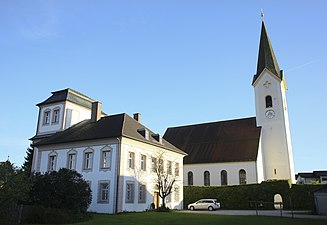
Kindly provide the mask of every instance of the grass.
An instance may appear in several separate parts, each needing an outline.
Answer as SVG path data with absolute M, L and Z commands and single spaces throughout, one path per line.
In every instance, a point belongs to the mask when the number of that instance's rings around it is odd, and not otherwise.
M 95 214 L 92 220 L 84 222 L 73 224 L 66 224 L 69 225 L 137 225 L 211 225 L 215 224 L 224 225 L 252 225 L 254 224 L 263 225 L 326 225 L 326 220 L 302 219 L 282 218 L 278 217 L 256 216 L 235 216 L 219 215 L 197 214 L 183 213 L 173 212 L 169 213 L 147 212 L 142 213 L 126 213 L 115 215 L 99 214 Z

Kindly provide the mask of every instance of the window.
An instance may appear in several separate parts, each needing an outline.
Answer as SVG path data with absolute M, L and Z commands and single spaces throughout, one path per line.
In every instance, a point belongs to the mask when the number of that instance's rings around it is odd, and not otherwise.
M 242 168 L 239 172 L 239 184 L 242 184 L 240 185 L 245 184 L 246 184 L 246 171 L 243 169 Z
M 109 181 L 99 181 L 99 185 L 98 200 L 99 203 L 108 203 L 109 201 Z
M 152 172 L 156 172 L 157 170 L 157 159 L 153 157 L 151 159 L 151 166 Z
M 172 175 L 172 161 L 168 161 L 167 164 L 167 174 Z
M 146 201 L 146 186 L 141 184 L 139 186 L 138 198 L 138 202 L 141 203 L 145 203 Z
M 227 171 L 226 170 L 222 170 L 221 173 L 221 185 L 223 186 L 228 184 L 227 177 Z
M 175 176 L 179 176 L 179 163 L 175 163 Z
M 165 172 L 164 171 L 164 160 L 163 159 L 159 159 L 158 167 L 158 171 L 161 173 Z
M 174 189 L 174 199 L 175 203 L 180 201 L 180 190 L 178 186 L 175 186 Z
M 56 169 L 57 153 L 53 152 L 52 151 L 49 155 L 48 166 L 48 171 L 52 171 L 56 170 Z
M 188 174 L 188 185 L 191 186 L 193 185 L 193 172 L 189 171 Z
M 50 123 L 50 116 L 51 112 L 50 109 L 48 109 L 44 111 L 43 124 L 45 125 L 49 125 Z
M 272 97 L 269 95 L 265 97 L 266 104 L 266 108 L 270 108 L 273 107 L 272 101 Z
M 128 181 L 126 184 L 126 203 L 134 203 L 134 182 Z
M 110 169 L 111 165 L 111 155 L 112 153 L 111 148 L 107 147 L 104 147 L 101 151 L 101 159 L 100 159 L 101 161 L 100 166 L 101 164 L 101 169 Z
M 141 170 L 146 171 L 146 155 L 141 155 L 140 166 Z
M 83 163 L 84 161 L 83 169 L 86 170 L 90 170 L 92 169 L 93 159 L 93 151 L 92 149 L 88 149 L 84 151 L 84 159 Z
M 205 171 L 204 174 L 204 186 L 210 186 L 210 175 L 209 171 Z
M 58 124 L 59 122 L 60 110 L 61 109 L 57 108 L 53 110 L 52 120 L 52 124 Z
M 75 150 L 72 150 L 68 152 L 67 163 L 67 168 L 73 170 L 77 169 L 76 168 L 76 160 L 77 154 Z
M 133 169 L 134 169 L 135 155 L 135 153 L 133 152 L 129 152 L 128 155 L 128 168 Z

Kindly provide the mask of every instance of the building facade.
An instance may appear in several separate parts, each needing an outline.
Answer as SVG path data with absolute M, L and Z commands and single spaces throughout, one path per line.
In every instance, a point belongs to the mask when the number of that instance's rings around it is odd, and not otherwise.
M 32 138 L 34 149 L 32 171 L 43 173 L 64 168 L 75 170 L 83 175 L 84 179 L 89 183 L 92 191 L 92 202 L 88 210 L 99 213 L 116 213 L 124 211 L 144 211 L 150 209 L 152 202 L 157 207 L 161 205 L 154 167 L 158 166 L 158 161 L 162 159 L 161 163 L 172 179 L 176 179 L 172 193 L 167 199 L 166 205 L 173 209 L 181 209 L 183 204 L 183 158 L 186 154 L 140 123 L 140 114 L 134 114 L 133 118 L 126 114 L 108 115 L 102 112 L 100 103 L 93 100 L 82 94 L 71 89 L 66 89 L 55 92 L 46 100 L 39 104 L 39 117 L 36 135 Z

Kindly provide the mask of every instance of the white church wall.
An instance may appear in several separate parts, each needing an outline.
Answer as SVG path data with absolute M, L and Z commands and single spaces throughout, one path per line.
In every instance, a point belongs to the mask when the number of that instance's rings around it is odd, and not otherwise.
M 210 186 L 221 186 L 221 171 L 225 170 L 227 173 L 227 185 L 239 185 L 239 171 L 242 169 L 246 171 L 246 178 L 247 184 L 253 183 L 257 183 L 257 174 L 256 163 L 252 161 L 249 162 L 242 162 L 220 163 L 196 164 L 184 164 L 184 186 L 188 186 L 188 173 L 189 171 L 193 172 L 193 186 L 204 186 L 204 172 L 209 170 L 210 176 Z
M 262 150 L 261 145 L 262 145 L 261 141 L 262 139 L 260 138 L 258 150 L 257 161 L 256 161 L 257 177 L 257 183 L 262 183 L 260 182 L 264 181 L 264 168 L 263 161 Z M 261 135 L 260 136 L 261 138 Z

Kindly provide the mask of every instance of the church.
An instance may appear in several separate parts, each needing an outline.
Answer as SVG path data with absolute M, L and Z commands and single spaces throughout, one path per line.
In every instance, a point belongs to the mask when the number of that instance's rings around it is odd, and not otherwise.
M 191 185 L 198 186 L 214 186 L 247 184 L 276 179 L 295 180 L 290 131 L 286 98 L 286 84 L 283 72 L 279 67 L 263 20 L 261 33 L 257 66 L 257 71 L 252 80 L 255 96 L 256 117 L 254 117 L 168 128 L 163 137 L 142 124 L 139 112 L 132 117 L 124 113 L 113 115 L 108 115 L 102 111 L 102 103 L 98 102 L 81 93 L 69 88 L 53 92 L 51 96 L 38 104 L 39 110 L 36 133 L 32 139 L 34 148 L 32 171 L 44 173 L 62 168 L 72 169 L 82 174 L 84 179 L 89 183 L 92 190 L 92 202 L 88 211 L 103 213 L 117 213 L 125 211 L 144 211 L 149 209 L 153 204 L 157 207 L 162 203 L 159 197 L 159 193 L 154 172 L 155 166 L 159 165 L 168 175 L 176 178 L 171 195 L 166 198 L 166 206 L 172 209 L 183 209 L 183 186 Z M 163 157 L 158 157 L 158 153 Z
M 211 186 L 234 185 L 256 183 L 267 180 L 282 179 L 287 179 L 295 182 L 294 166 L 292 152 L 292 148 L 286 96 L 286 83 L 283 71 L 279 67 L 265 25 L 264 20 L 262 23 L 256 74 L 253 76 L 252 83 L 255 95 L 255 101 L 256 117 L 246 118 L 176 127 L 167 128 L 163 138 L 188 154 L 184 159 L 184 186 L 190 185 L 199 186 Z

